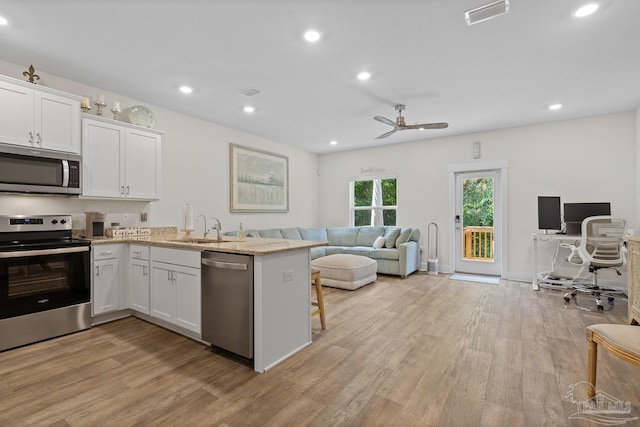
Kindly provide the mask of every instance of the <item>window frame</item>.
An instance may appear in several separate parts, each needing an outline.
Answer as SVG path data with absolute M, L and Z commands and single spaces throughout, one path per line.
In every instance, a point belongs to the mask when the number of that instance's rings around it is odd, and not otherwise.
M 396 222 L 397 224 L 398 212 L 398 176 L 393 174 L 380 175 L 362 176 L 351 178 L 349 182 L 349 225 L 354 228 L 355 224 L 355 212 L 362 210 L 377 210 L 382 214 L 383 210 L 395 210 L 396 214 Z M 366 206 L 355 206 L 355 187 L 354 183 L 357 181 L 373 181 L 377 179 L 382 180 L 391 179 L 395 179 L 396 183 L 396 205 Z

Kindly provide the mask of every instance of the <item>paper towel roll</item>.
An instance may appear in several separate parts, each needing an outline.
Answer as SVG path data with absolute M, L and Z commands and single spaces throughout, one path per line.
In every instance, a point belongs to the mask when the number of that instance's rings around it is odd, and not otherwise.
M 193 230 L 194 228 L 193 209 L 191 205 L 187 203 L 184 208 L 184 226 L 185 230 Z

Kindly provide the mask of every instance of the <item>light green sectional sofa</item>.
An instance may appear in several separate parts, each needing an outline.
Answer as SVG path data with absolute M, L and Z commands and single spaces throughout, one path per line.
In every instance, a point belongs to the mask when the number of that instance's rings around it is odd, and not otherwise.
M 351 254 L 365 256 L 376 260 L 378 265 L 377 273 L 394 275 L 398 275 L 404 278 L 419 269 L 421 256 L 419 243 L 420 237 L 420 228 L 407 228 L 380 226 L 367 226 L 365 227 L 328 227 L 306 228 L 299 227 L 256 230 L 246 230 L 248 237 L 277 238 L 300 240 L 328 241 L 330 245 L 311 249 L 311 259 L 334 254 Z M 379 249 L 373 247 L 374 243 L 379 236 L 385 238 L 384 244 Z M 237 231 L 225 233 L 227 235 L 237 235 Z

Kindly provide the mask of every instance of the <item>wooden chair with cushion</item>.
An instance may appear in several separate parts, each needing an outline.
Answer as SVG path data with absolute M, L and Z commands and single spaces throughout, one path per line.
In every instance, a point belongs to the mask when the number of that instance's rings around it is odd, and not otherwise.
M 322 284 L 321 273 L 318 268 L 312 267 L 311 272 L 311 284 L 315 285 L 316 293 L 316 300 L 311 302 L 311 305 L 318 308 L 311 311 L 311 315 L 319 314 L 320 316 L 322 330 L 326 330 L 326 324 L 324 304 Z
M 589 342 L 588 358 L 589 368 L 589 385 L 588 394 L 590 398 L 595 396 L 597 361 L 597 352 L 598 344 L 608 352 L 613 355 L 637 366 L 640 366 L 640 326 L 615 324 L 597 324 L 587 327 L 587 338 Z

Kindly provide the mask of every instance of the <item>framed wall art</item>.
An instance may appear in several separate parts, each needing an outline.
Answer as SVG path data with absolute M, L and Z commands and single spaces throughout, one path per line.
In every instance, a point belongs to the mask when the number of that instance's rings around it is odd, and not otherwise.
M 230 144 L 230 212 L 288 212 L 289 206 L 288 189 L 288 157 L 234 144 Z

